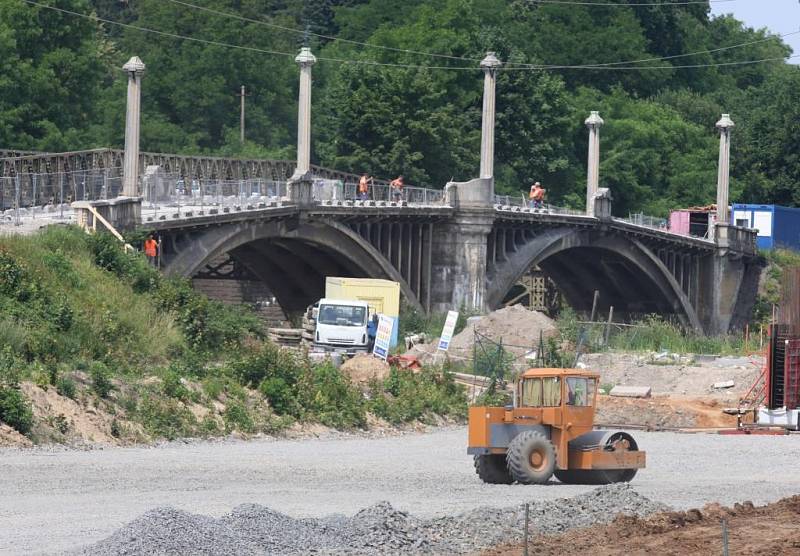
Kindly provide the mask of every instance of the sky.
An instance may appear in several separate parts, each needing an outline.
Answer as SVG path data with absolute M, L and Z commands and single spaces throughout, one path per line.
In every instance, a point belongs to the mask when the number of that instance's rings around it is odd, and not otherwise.
M 712 2 L 712 15 L 731 13 L 738 19 L 745 22 L 747 26 L 758 29 L 764 27 L 777 34 L 783 34 L 791 32 L 800 31 L 800 0 L 735 0 L 728 2 Z M 793 48 L 795 54 L 800 54 L 800 33 L 783 39 L 787 43 Z M 800 64 L 800 58 L 794 58 L 789 61 L 795 64 Z

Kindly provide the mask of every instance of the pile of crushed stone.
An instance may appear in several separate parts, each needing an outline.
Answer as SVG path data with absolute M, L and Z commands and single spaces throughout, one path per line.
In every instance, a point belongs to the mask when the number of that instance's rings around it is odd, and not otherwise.
M 524 520 L 524 506 L 501 508 L 480 508 L 454 516 L 420 519 L 394 508 L 386 501 L 361 510 L 351 517 L 336 515 L 315 519 L 296 519 L 257 504 L 242 505 L 220 518 L 192 514 L 167 507 L 149 511 L 105 539 L 75 553 L 87 555 L 195 554 L 199 555 L 268 554 L 357 554 L 367 556 L 382 554 L 465 554 L 521 539 Z M 556 533 L 575 528 L 610 523 L 616 515 L 646 516 L 669 508 L 640 495 L 626 483 L 601 487 L 574 497 L 551 501 L 531 502 L 530 507 L 530 533 Z

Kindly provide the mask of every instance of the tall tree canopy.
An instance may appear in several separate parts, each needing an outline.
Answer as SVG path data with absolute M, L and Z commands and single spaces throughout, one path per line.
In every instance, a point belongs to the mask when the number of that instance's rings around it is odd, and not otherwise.
M 100 18 L 86 19 L 15 0 L 0 0 L 0 146 L 22 149 L 57 150 L 123 145 L 126 75 L 119 69 L 131 55 L 139 55 L 147 65 L 142 102 L 142 147 L 149 150 L 259 157 L 294 157 L 298 72 L 293 58 L 299 46 L 309 44 L 320 60 L 314 68 L 312 156 L 315 162 L 345 170 L 391 176 L 402 173 L 411 182 L 441 188 L 447 180 L 473 178 L 478 172 L 483 75 L 477 65 L 489 50 L 506 63 L 497 78 L 496 187 L 501 193 L 520 194 L 536 179 L 544 183 L 553 202 L 582 206 L 587 136 L 583 121 L 590 110 L 600 110 L 607 124 L 602 129 L 601 184 L 612 188 L 617 213 L 643 211 L 664 214 L 673 206 L 714 202 L 717 140 L 714 125 L 721 112 L 730 112 L 734 120 L 732 200 L 800 204 L 799 121 L 795 92 L 800 84 L 800 69 L 781 60 L 792 51 L 775 35 L 748 28 L 731 16 L 710 17 L 708 4 L 646 6 L 632 0 L 618 0 L 617 6 L 559 5 L 526 0 L 130 0 L 37 0 L 43 4 Z M 247 86 L 247 142 L 239 144 L 239 86 Z M 736 62 L 776 58 L 767 62 L 740 65 Z

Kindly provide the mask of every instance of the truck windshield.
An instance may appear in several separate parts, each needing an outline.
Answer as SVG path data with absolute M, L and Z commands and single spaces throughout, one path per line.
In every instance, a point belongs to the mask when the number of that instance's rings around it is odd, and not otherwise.
M 333 305 L 322 305 L 319 309 L 318 323 L 326 325 L 349 326 L 362 326 L 365 324 L 366 312 L 366 308 L 357 306 Z

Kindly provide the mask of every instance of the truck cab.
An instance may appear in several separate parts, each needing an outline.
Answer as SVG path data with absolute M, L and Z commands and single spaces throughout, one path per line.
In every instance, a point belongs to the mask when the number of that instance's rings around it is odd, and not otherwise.
M 319 302 L 318 306 L 314 339 L 314 347 L 320 350 L 338 352 L 351 354 L 368 351 L 369 337 L 367 327 L 370 316 L 368 304 L 363 301 L 322 298 Z

